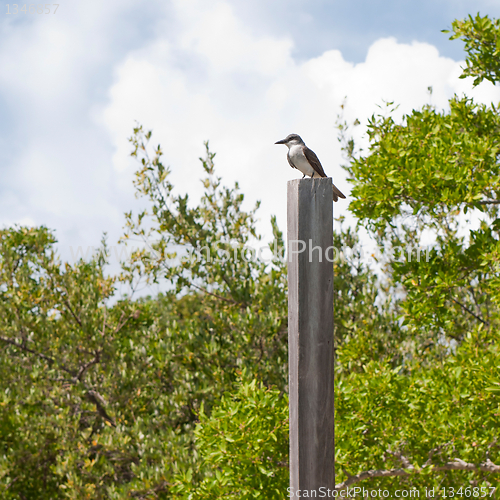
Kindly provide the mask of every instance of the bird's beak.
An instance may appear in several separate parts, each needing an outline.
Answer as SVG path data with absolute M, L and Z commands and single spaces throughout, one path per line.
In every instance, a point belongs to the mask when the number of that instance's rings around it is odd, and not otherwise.
M 286 144 L 286 140 L 284 138 L 283 140 L 278 141 L 274 144 Z

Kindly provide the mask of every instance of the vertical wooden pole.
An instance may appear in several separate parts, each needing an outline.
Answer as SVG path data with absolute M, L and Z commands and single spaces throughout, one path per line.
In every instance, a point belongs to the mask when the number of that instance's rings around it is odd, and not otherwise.
M 290 440 L 290 486 L 293 493 L 300 489 L 302 496 L 313 496 L 310 491 L 316 490 L 319 497 L 321 487 L 332 490 L 335 482 L 334 461 L 334 361 L 333 338 L 333 250 L 327 251 L 333 244 L 333 207 L 331 178 L 320 178 L 288 181 L 288 291 Z M 302 490 L 309 490 L 307 495 Z

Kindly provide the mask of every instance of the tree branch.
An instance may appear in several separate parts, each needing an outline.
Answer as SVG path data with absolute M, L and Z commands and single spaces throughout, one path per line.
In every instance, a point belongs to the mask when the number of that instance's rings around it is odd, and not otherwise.
M 35 355 L 47 361 L 51 364 L 55 363 L 56 361 L 55 359 L 29 348 L 22 344 L 10 339 L 2 337 L 0 337 L 0 341 L 14 346 L 20 349 Z
M 436 472 L 441 471 L 461 470 L 464 471 L 477 471 L 499 473 L 500 467 L 492 462 L 488 459 L 484 462 L 477 464 L 469 463 L 457 458 L 450 462 L 440 465 L 425 464 L 420 468 L 416 468 L 402 457 L 402 461 L 409 465 L 404 468 L 397 468 L 385 470 L 376 470 L 364 471 L 353 476 L 349 476 L 345 481 L 335 486 L 336 491 L 344 490 L 351 485 L 366 479 L 381 477 L 387 477 L 408 476 L 414 474 L 418 474 L 429 468 Z
M 189 285 L 199 290 L 220 300 L 227 301 L 225 302 L 236 304 L 241 304 L 233 299 L 229 299 L 209 291 L 206 288 L 199 286 L 188 280 Z M 149 243 L 146 238 L 143 237 L 143 241 L 148 247 L 151 253 L 157 253 L 152 247 Z M 168 270 L 168 268 L 164 262 L 160 260 L 160 265 Z M 190 244 L 196 249 L 194 242 Z
M 75 372 L 69 369 L 62 363 L 57 361 L 56 359 L 34 350 L 29 348 L 23 344 L 17 342 L 8 338 L 0 337 L 0 341 L 14 346 L 20 349 L 35 355 L 45 360 L 51 364 L 57 363 L 61 368 L 61 369 L 69 374 L 73 377 L 75 377 Z
M 214 297 L 220 300 L 235 304 L 242 304 L 232 299 L 229 299 L 209 291 L 203 287 L 197 285 L 191 282 L 190 281 L 189 285 L 194 287 L 205 293 Z
M 92 366 L 100 362 L 100 355 L 102 351 L 96 351 L 95 355 L 93 359 L 87 363 L 81 366 L 75 378 L 80 381 L 82 381 L 83 376 L 88 369 Z
M 82 322 L 78 316 L 76 314 L 71 306 L 71 305 L 67 297 L 64 298 L 64 303 L 65 303 L 70 313 L 73 317 L 77 323 L 81 328 L 83 327 Z
M 453 301 L 463 309 L 474 317 L 479 321 L 484 324 L 484 325 L 489 326 L 489 323 L 481 318 L 468 308 L 464 305 L 462 304 L 452 297 L 451 296 L 452 301 Z
M 481 205 L 485 205 L 492 204 L 496 205 L 500 204 L 500 200 L 484 200 L 482 201 L 478 201 L 477 203 Z
M 82 378 L 85 373 L 92 365 L 97 364 L 100 360 L 100 355 L 102 351 L 97 351 L 93 359 L 87 363 L 81 366 L 77 372 L 66 367 L 63 363 L 52 357 L 39 352 L 26 346 L 22 343 L 17 342 L 14 340 L 3 337 L 0 336 L 0 341 L 13 346 L 47 361 L 50 365 L 55 364 L 59 366 L 62 370 L 72 376 L 71 382 L 75 383 L 78 381 L 83 382 Z

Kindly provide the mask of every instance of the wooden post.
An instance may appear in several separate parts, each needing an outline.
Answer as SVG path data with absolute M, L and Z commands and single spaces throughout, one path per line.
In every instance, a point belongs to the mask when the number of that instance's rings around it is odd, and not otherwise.
M 333 490 L 335 485 L 334 458 L 334 366 L 333 331 L 333 216 L 332 178 L 308 179 L 288 181 L 288 304 L 290 443 L 290 495 L 300 489 L 302 496 L 320 496 L 320 488 Z M 312 494 L 311 490 L 317 490 L 316 495 Z

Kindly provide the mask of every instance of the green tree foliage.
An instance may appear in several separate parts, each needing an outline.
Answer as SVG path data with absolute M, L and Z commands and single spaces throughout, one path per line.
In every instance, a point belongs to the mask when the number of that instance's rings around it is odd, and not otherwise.
M 462 496 L 490 496 L 492 485 L 496 486 L 498 481 L 489 466 L 499 456 L 498 429 L 498 399 L 500 392 L 500 350 L 497 342 L 492 342 L 484 349 L 485 335 L 485 331 L 469 335 L 455 355 L 448 357 L 429 369 L 413 371 L 410 375 L 390 368 L 389 363 L 369 362 L 362 373 L 354 372 L 345 377 L 339 376 L 336 381 L 336 460 L 337 482 L 354 487 L 357 473 L 372 470 L 372 480 L 361 485 L 371 489 L 417 489 L 423 497 L 426 486 L 442 493 L 442 488 L 470 488 L 469 494 L 463 492 Z M 288 399 L 276 392 L 254 384 L 243 383 L 236 395 L 225 397 L 209 417 L 202 411 L 196 434 L 203 466 L 209 471 L 202 484 L 193 490 L 191 471 L 178 477 L 179 485 L 175 490 L 189 499 L 216 498 L 283 498 L 288 486 L 288 475 L 283 473 L 283 465 L 288 459 L 287 439 L 288 427 L 287 413 Z M 383 472 L 399 472 L 388 479 L 376 477 Z M 456 470 L 465 463 L 473 465 L 467 470 Z M 480 348 L 482 357 L 476 356 Z
M 287 287 L 282 234 L 272 218 L 273 240 L 266 246 L 266 257 L 276 254 L 272 262 L 253 257 L 250 248 L 262 244 L 255 224 L 258 205 L 247 211 L 239 187 L 226 188 L 215 174 L 214 155 L 207 146 L 202 163 L 204 192 L 199 203 L 174 192 L 160 146 L 150 151 L 150 133 L 137 126 L 131 139 L 133 154 L 141 162 L 135 181 L 138 195 L 147 200 L 147 211 L 126 214 L 125 244 L 141 241 L 118 278 L 106 276 L 107 244 L 88 262 L 61 263 L 54 250 L 55 238 L 48 229 L 16 227 L 0 230 L 0 495 L 7 499 L 231 498 L 283 498 L 287 482 Z M 498 110 L 455 96 L 446 112 L 425 105 L 397 122 L 390 116 L 373 116 L 368 125 L 369 150 L 357 155 L 344 127 L 353 190 L 350 209 L 384 251 L 381 279 L 364 264 L 355 228 L 340 231 L 332 242 L 343 256 L 335 262 L 335 306 L 337 482 L 387 488 L 445 486 L 481 488 L 497 484 L 498 440 L 497 426 L 500 377 L 498 370 L 499 231 Z M 496 82 L 498 21 L 478 16 L 453 23 L 453 38 L 463 38 L 468 57 L 464 75 Z M 164 292 L 154 297 L 133 298 L 138 287 L 162 282 Z M 131 287 L 131 296 L 116 297 L 117 283 Z M 431 242 L 433 248 L 417 257 L 416 247 Z
M 370 154 L 354 159 L 348 169 L 354 181 L 352 209 L 361 222 L 371 229 L 379 244 L 386 249 L 398 247 L 406 255 L 388 262 L 392 278 L 404 291 L 405 299 L 401 304 L 405 314 L 405 322 L 415 332 L 420 332 L 415 349 L 420 350 L 431 342 L 435 345 L 441 335 L 460 341 L 469 330 L 478 324 L 491 325 L 497 322 L 497 310 L 492 303 L 497 300 L 498 258 L 498 201 L 496 197 L 499 187 L 498 147 L 499 117 L 495 109 L 475 104 L 469 99 L 453 98 L 448 112 L 439 112 L 428 106 L 405 117 L 403 125 L 395 123 L 392 118 L 375 117 L 369 122 Z M 425 239 L 433 247 L 428 262 L 425 253 L 417 260 L 416 248 L 425 245 Z M 469 224 L 466 216 L 482 220 L 478 229 L 467 231 Z
M 372 117 L 368 126 L 370 145 L 369 155 L 353 158 L 348 168 L 354 183 L 351 208 L 361 223 L 370 228 L 380 245 L 386 248 L 398 247 L 408 251 L 432 239 L 430 258 L 393 260 L 388 263 L 392 278 L 401 288 L 405 296 L 401 304 L 406 326 L 416 334 L 415 355 L 431 344 L 436 347 L 447 344 L 451 339 L 460 342 L 467 333 L 481 325 L 493 330 L 498 321 L 498 233 L 500 221 L 498 217 L 500 174 L 498 161 L 500 118 L 496 107 L 475 104 L 471 99 L 454 97 L 448 111 L 438 111 L 429 106 L 405 116 L 402 123 L 395 123 L 391 117 Z M 468 37 L 479 26 L 500 29 L 486 17 L 454 22 L 457 36 L 466 32 Z M 480 53 L 467 60 L 466 75 L 474 68 L 479 71 L 486 63 Z M 479 229 L 469 229 L 471 220 L 480 220 Z M 479 30 L 475 39 L 482 39 L 483 35 Z
M 474 85 L 477 85 L 485 79 L 493 83 L 498 82 L 500 75 L 500 19 L 491 19 L 487 16 L 482 16 L 478 13 L 474 18 L 469 15 L 467 19 L 461 20 L 455 20 L 452 24 L 453 34 L 450 38 L 451 40 L 460 39 L 465 43 L 464 49 L 467 54 L 466 67 L 460 78 L 465 78 L 469 76 L 474 77 Z M 448 29 L 442 32 L 449 33 Z
M 176 486 L 172 489 L 181 496 L 186 496 L 191 499 L 210 499 L 223 497 L 230 499 L 281 499 L 288 486 L 289 481 L 288 466 L 288 397 L 276 389 L 267 388 L 254 379 L 250 382 L 242 382 L 233 394 L 225 394 L 209 416 L 202 408 L 200 412 L 200 422 L 195 433 L 201 460 L 197 466 L 205 470 L 205 476 L 201 484 L 193 491 L 193 474 L 191 469 L 178 476 Z
M 401 466 L 425 470 L 425 477 L 406 477 L 407 484 L 421 487 L 425 485 L 497 485 L 498 477 L 477 472 L 446 472 L 446 464 L 461 460 L 474 464 L 498 463 L 497 434 L 494 423 L 498 415 L 497 366 L 499 250 L 499 115 L 497 107 L 481 105 L 466 97 L 454 96 L 445 112 L 429 106 L 414 111 L 397 123 L 391 116 L 373 116 L 368 124 L 369 149 L 366 154 L 354 154 L 352 147 L 346 149 L 350 161 L 347 167 L 353 186 L 350 208 L 364 227 L 368 228 L 386 256 L 384 263 L 387 278 L 396 296 L 410 351 L 398 373 L 377 362 L 367 365 L 366 374 L 352 375 L 339 386 L 340 404 L 346 402 L 344 418 L 341 408 L 337 435 L 349 436 L 349 450 L 338 452 L 338 464 L 345 464 L 342 474 Z M 454 37 L 465 39 L 468 56 L 463 76 L 476 76 L 476 85 L 485 77 L 496 84 L 491 41 L 498 40 L 499 22 L 478 16 L 453 23 Z M 378 479 L 369 485 L 395 487 L 395 479 Z M 431 245 L 430 253 L 416 258 L 416 247 Z M 359 427 L 348 429 L 347 414 L 357 423 Z M 362 457 L 372 457 L 361 467 Z
M 131 139 L 134 149 L 133 154 L 141 161 L 142 169 L 137 172 L 135 183 L 138 193 L 148 199 L 151 208 L 140 213 L 134 218 L 132 213 L 127 214 L 127 232 L 123 240 L 138 239 L 145 245 L 135 252 L 122 277 L 127 283 L 156 282 L 165 279 L 170 288 L 165 297 L 177 304 L 175 312 L 183 322 L 182 329 L 204 333 L 199 338 L 200 345 L 191 345 L 189 351 L 195 354 L 201 370 L 210 380 L 209 385 L 217 384 L 222 391 L 232 386 L 237 372 L 247 367 L 264 382 L 283 388 L 286 384 L 286 337 L 287 333 L 286 312 L 286 268 L 279 258 L 270 266 L 251 256 L 250 241 L 260 242 L 260 237 L 255 230 L 255 215 L 258 205 L 248 213 L 242 208 L 243 196 L 236 185 L 233 189 L 222 187 L 220 178 L 215 175 L 213 157 L 206 144 L 206 157 L 201 160 L 206 177 L 203 181 L 205 192 L 199 205 L 191 206 L 188 195 L 174 195 L 168 176 L 169 171 L 161 162 L 162 151 L 159 145 L 150 157 L 147 145 L 152 132 L 146 133 L 139 126 Z M 282 235 L 273 219 L 272 223 L 274 239 L 266 256 L 283 249 Z
M 2 348 L 0 360 L 0 487 L 2 498 L 74 498 L 124 498 L 131 491 L 139 498 L 157 498 L 167 487 L 167 471 L 174 467 L 180 456 L 189 457 L 189 440 L 178 430 L 187 410 L 177 403 L 174 391 L 167 391 L 162 371 L 168 358 L 169 347 L 161 330 L 154 326 L 146 306 L 123 301 L 110 308 L 105 305 L 113 292 L 113 279 L 104 276 L 105 248 L 89 263 L 81 261 L 74 265 L 61 265 L 53 250 L 54 238 L 47 229 L 14 228 L 1 231 L 0 326 Z
M 272 219 L 274 239 L 269 248 L 278 256 L 271 262 L 242 257 L 252 242 L 260 242 L 254 223 L 254 211 L 244 212 L 239 188 L 225 189 L 214 173 L 213 155 L 209 150 L 201 162 L 206 174 L 205 193 L 198 205 L 190 205 L 186 196 L 174 196 L 157 148 L 149 158 L 145 135 L 139 127 L 131 139 L 142 166 L 137 175 L 137 191 L 149 199 L 151 213 L 128 214 L 125 241 L 140 237 L 144 244 L 124 265 L 120 280 L 135 290 L 143 282 L 166 281 L 166 291 L 151 299 L 114 298 L 117 279 L 105 276 L 106 244 L 90 262 L 62 264 L 54 252 L 55 237 L 46 229 L 15 228 L 2 230 L 0 294 L 1 299 L 0 416 L 0 485 L 3 498 L 168 498 L 179 474 L 191 470 L 191 483 L 205 489 L 211 475 L 209 464 L 199 460 L 200 446 L 194 443 L 197 419 L 211 418 L 213 405 L 225 394 L 236 393 L 242 373 L 251 374 L 267 387 L 275 386 L 281 395 L 287 390 L 287 334 L 286 263 L 282 261 L 283 237 Z M 400 355 L 396 334 L 385 348 L 384 341 L 395 330 L 374 305 L 378 295 L 376 279 L 363 264 L 356 248 L 357 236 L 350 230 L 336 236 L 335 247 L 343 248 L 347 259 L 337 262 L 337 348 L 348 343 L 353 354 L 338 362 L 347 370 L 361 370 L 364 362 L 374 356 L 385 357 L 394 364 Z M 273 478 L 275 463 L 287 464 L 285 458 L 274 459 L 275 450 L 268 450 L 271 458 L 261 464 Z M 286 466 L 280 465 L 279 478 L 287 474 Z M 279 449 L 288 447 L 280 434 Z
M 350 228 L 334 233 L 333 246 L 339 250 L 338 259 L 334 259 L 334 332 L 336 375 L 340 376 L 354 371 L 362 373 L 364 365 L 374 359 L 384 360 L 392 367 L 400 366 L 407 355 L 409 347 L 405 342 L 406 332 L 401 329 L 398 320 L 398 305 L 390 300 L 390 286 L 377 278 L 368 266 L 357 232 Z
M 382 251 L 386 285 L 377 289 L 388 299 L 378 311 L 387 350 L 381 345 L 378 357 L 372 343 L 367 356 L 362 356 L 363 346 L 376 323 L 355 320 L 356 328 L 352 336 L 343 329 L 346 309 L 341 308 L 336 371 L 336 463 L 339 488 L 359 483 L 369 488 L 402 489 L 433 487 L 452 487 L 463 496 L 489 496 L 498 483 L 498 399 L 500 383 L 498 368 L 498 248 L 499 229 L 498 110 L 493 106 L 478 105 L 468 98 L 453 97 L 448 111 L 439 111 L 430 106 L 414 111 L 398 123 L 390 116 L 373 116 L 368 125 L 369 151 L 365 154 L 355 154 L 354 142 L 345 136 L 348 169 L 353 183 L 351 210 L 374 237 Z M 455 38 L 464 38 L 468 55 L 464 76 L 476 76 L 476 84 L 484 78 L 496 83 L 498 22 L 478 17 L 454 22 Z M 235 459 L 224 462 L 207 455 L 206 460 L 223 473 L 218 483 L 221 489 Z M 201 420 L 197 433 L 200 444 L 214 436 L 211 420 Z M 416 248 L 431 244 L 430 250 L 418 256 Z M 226 420 L 231 411 L 226 406 Z M 276 463 L 283 458 L 275 454 Z M 193 499 L 200 490 L 194 488 Z

